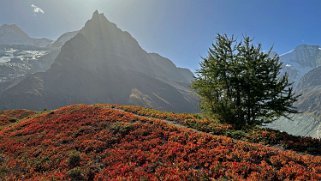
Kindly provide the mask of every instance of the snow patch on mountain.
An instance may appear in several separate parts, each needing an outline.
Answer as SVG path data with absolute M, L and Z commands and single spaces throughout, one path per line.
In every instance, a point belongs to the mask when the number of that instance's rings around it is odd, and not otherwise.
M 294 50 L 295 49 L 291 50 L 280 55 L 281 56 L 282 56 L 292 53 Z
M 286 72 L 288 73 L 290 81 L 294 83 L 295 87 L 296 86 L 303 76 L 307 73 L 321 64 L 321 47 L 314 45 L 299 45 L 294 49 L 285 53 L 280 55 L 280 60 L 283 64 L 283 70 L 282 68 L 283 73 Z
M 22 50 L 11 48 L 3 48 L 5 49 L 0 49 L 0 63 L 5 63 L 22 61 L 37 60 L 48 53 L 48 51 L 42 50 Z

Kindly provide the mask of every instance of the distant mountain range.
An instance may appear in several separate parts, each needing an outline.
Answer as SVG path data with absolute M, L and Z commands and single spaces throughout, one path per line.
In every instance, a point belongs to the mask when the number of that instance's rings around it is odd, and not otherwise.
M 2 25 L 0 28 L 0 93 L 9 87 L 15 84 L 22 79 L 27 75 L 38 72 L 42 72 L 48 70 L 51 65 L 59 53 L 61 48 L 63 44 L 74 36 L 76 32 L 67 33 L 62 35 L 58 40 L 54 42 L 50 40 L 46 39 L 39 39 L 31 38 L 16 25 Z
M 5 109 L 20 108 L 35 109 L 54 108 L 68 104 L 83 103 L 106 103 L 129 104 L 136 104 L 163 110 L 179 112 L 194 112 L 198 111 L 198 100 L 194 93 L 190 90 L 190 85 L 193 78 L 193 73 L 187 69 L 179 68 L 174 65 L 170 60 L 154 53 L 148 53 L 141 48 L 136 40 L 127 32 L 122 31 L 114 24 L 108 21 L 104 15 L 100 14 L 96 11 L 91 18 L 79 32 L 69 33 L 58 39 L 52 46 L 60 47 L 62 44 L 61 50 L 48 70 L 27 76 L 13 85 L 7 87 L 0 95 L 0 108 Z
M 5 24 L 5 25 L 0 26 L 0 45 L 25 45 L 39 47 L 46 47 L 53 42 L 51 40 L 44 38 L 38 39 L 29 37 L 29 36 L 16 25 L 9 25 Z

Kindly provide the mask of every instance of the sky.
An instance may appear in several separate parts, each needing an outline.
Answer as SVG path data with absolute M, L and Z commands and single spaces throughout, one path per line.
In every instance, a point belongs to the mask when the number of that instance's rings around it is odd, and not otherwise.
M 261 43 L 266 50 L 273 46 L 273 50 L 280 54 L 291 50 L 301 44 L 321 45 L 321 0 L 316 0 L 0 0 L 0 24 L 16 24 L 32 37 L 44 37 L 52 39 L 56 39 L 63 33 L 81 29 L 87 20 L 91 18 L 94 11 L 98 10 L 102 13 L 112 22 L 122 29 L 127 31 L 134 37 L 147 52 L 155 52 L 172 60 L 177 66 L 188 68 L 194 71 L 198 68 L 201 57 L 206 57 L 208 49 L 215 40 L 217 33 L 224 33 L 235 36 L 240 39 L 245 35 L 252 37 L 256 43 Z

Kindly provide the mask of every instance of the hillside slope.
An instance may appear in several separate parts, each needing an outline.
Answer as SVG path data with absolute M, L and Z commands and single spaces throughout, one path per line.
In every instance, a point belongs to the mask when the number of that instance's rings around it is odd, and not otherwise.
M 22 119 L 17 123 L 6 126 L 0 130 L 0 180 L 40 180 L 44 179 L 63 180 L 119 180 L 123 179 L 140 180 L 198 180 L 211 178 L 218 179 L 228 179 L 279 180 L 290 179 L 307 180 L 321 180 L 321 157 L 308 155 L 252 143 L 241 141 L 224 136 L 217 136 L 186 127 L 178 122 L 179 118 L 184 118 L 187 123 L 196 119 L 202 124 L 202 120 L 195 115 L 154 112 L 146 109 L 130 106 L 102 105 L 74 105 L 60 108 L 56 110 L 39 113 Z M 166 115 L 166 121 L 162 116 Z

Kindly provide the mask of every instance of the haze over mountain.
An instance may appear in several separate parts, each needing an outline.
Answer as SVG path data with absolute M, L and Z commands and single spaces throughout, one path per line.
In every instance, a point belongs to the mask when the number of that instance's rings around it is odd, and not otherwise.
M 18 26 L 13 24 L 11 25 L 3 24 L 5 25 L 0 26 L 0 45 L 4 45 L 2 44 L 9 45 L 26 45 L 38 47 L 45 47 L 49 45 L 49 44 L 53 41 L 45 38 L 38 39 L 29 37 L 25 32 L 21 30 Z
M 182 112 L 196 112 L 198 106 L 196 97 L 190 89 L 190 85 L 193 75 L 189 70 L 176 67 L 171 61 L 154 53 L 148 53 L 141 48 L 136 40 L 127 32 L 122 31 L 114 24 L 108 21 L 104 16 L 96 11 L 91 19 L 86 24 L 71 40 L 66 42 L 61 49 L 61 51 L 48 71 L 34 74 L 27 77 L 18 84 L 7 89 L 0 95 L 0 100 L 1 108 L 21 108 L 36 109 L 53 108 L 68 104 L 83 103 L 97 103 L 102 102 L 122 104 L 137 104 L 164 110 Z
M 51 44 L 51 47 L 61 47 L 68 41 L 74 37 L 79 31 L 72 31 L 74 32 L 69 32 L 65 33 L 58 38 L 55 42 Z

